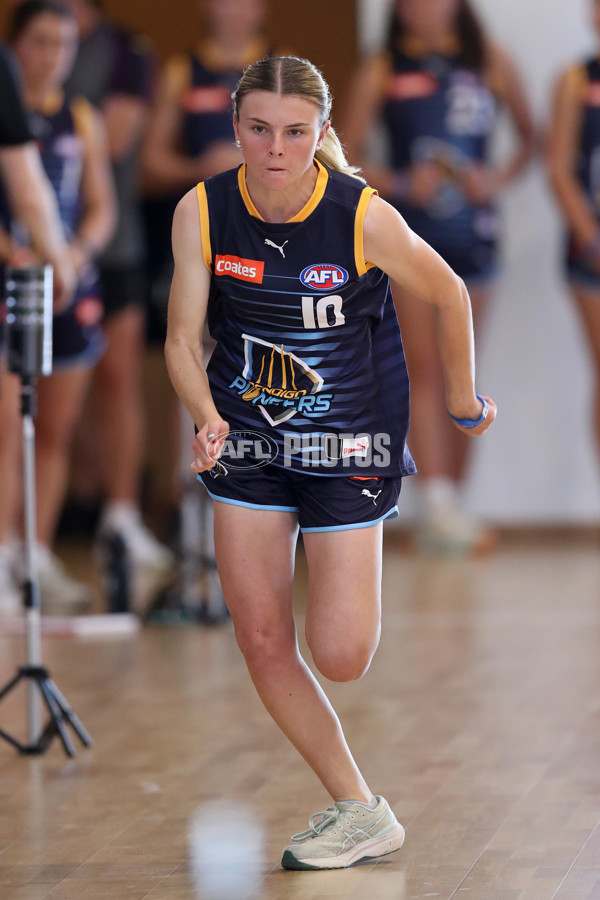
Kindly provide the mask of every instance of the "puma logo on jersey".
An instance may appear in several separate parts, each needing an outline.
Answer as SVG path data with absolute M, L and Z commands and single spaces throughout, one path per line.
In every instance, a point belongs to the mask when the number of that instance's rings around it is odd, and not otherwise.
M 285 254 L 283 249 L 290 240 L 287 240 L 280 246 L 275 243 L 269 239 L 265 239 L 265 244 L 279 250 L 279 251 L 285 260 Z
M 376 493 L 378 494 L 372 494 L 368 489 L 364 489 L 361 491 L 361 495 L 371 498 L 373 500 L 373 504 L 376 505 L 376 502 L 378 498 L 381 493 L 381 490 Z

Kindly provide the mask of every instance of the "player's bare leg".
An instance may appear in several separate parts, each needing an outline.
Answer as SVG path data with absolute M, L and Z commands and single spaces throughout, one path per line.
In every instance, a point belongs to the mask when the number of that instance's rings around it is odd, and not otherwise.
M 215 501 L 215 539 L 216 555 L 224 594 L 231 613 L 239 646 L 243 653 L 253 682 L 265 707 L 278 725 L 312 768 L 334 800 L 353 799 L 371 802 L 372 795 L 349 750 L 336 714 L 324 693 L 299 653 L 292 609 L 292 585 L 297 527 L 293 513 L 254 510 Z M 327 676 L 337 675 L 341 681 L 360 675 L 368 663 L 379 634 L 378 615 L 372 611 L 368 616 L 360 616 L 362 621 L 369 620 L 371 633 L 366 652 L 364 637 L 360 637 L 360 659 L 351 665 L 347 658 L 342 659 L 341 647 L 334 655 L 326 656 L 313 640 L 318 664 L 322 664 Z M 317 574 L 325 561 L 314 548 L 309 554 L 309 564 Z M 348 597 L 350 610 L 354 610 L 360 602 L 360 589 Z M 311 535 L 308 543 L 316 547 L 316 537 Z M 368 557 L 371 549 L 362 549 L 362 558 Z

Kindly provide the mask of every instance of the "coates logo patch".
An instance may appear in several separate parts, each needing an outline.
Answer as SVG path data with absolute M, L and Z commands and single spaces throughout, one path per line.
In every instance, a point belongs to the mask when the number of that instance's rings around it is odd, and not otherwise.
M 390 99 L 399 101 L 422 98 L 430 96 L 436 92 L 438 88 L 438 84 L 437 80 L 433 75 L 423 72 L 410 72 L 406 73 L 400 73 L 390 78 L 387 94 Z
M 231 255 L 217 255 L 215 261 L 215 273 L 219 275 L 229 275 L 239 280 L 260 284 L 263 282 L 264 262 L 250 259 L 246 259 Z
M 87 296 L 78 301 L 74 308 L 74 315 L 77 322 L 81 327 L 92 327 L 98 324 L 101 320 L 103 316 L 103 305 L 99 298 L 92 296 Z
M 305 268 L 300 275 L 300 280 L 304 286 L 314 290 L 323 291 L 329 291 L 339 288 L 347 282 L 349 277 L 348 273 L 344 268 L 329 264 L 314 264 Z

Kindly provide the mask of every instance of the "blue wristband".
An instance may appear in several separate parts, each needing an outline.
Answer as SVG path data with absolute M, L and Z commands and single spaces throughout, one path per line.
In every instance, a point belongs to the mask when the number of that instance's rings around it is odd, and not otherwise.
M 481 401 L 483 405 L 482 413 L 478 419 L 460 419 L 454 416 L 450 413 L 448 413 L 450 417 L 455 423 L 464 428 L 469 429 L 475 428 L 483 422 L 487 417 L 489 410 L 489 405 L 485 399 L 479 395 L 476 394 L 477 399 Z

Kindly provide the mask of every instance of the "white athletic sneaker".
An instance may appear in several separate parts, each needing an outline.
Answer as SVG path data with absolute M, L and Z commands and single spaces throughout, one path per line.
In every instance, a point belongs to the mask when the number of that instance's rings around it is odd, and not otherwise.
M 20 614 L 21 610 L 21 598 L 19 590 L 13 574 L 15 561 L 12 548 L 4 544 L 0 546 L 0 618 L 12 617 Z
M 92 602 L 93 597 L 91 588 L 87 585 L 79 582 L 69 576 L 65 570 L 63 563 L 45 546 L 37 544 L 36 553 L 37 572 L 39 581 L 42 611 L 46 613 L 57 614 L 76 614 L 84 612 L 88 609 Z
M 173 553 L 165 546 L 159 542 L 144 524 L 138 509 L 128 504 L 111 504 L 101 519 L 98 535 L 99 542 L 108 534 L 118 534 L 125 544 L 131 565 L 143 567 L 152 570 L 163 572 L 170 570 L 175 562 Z
M 428 512 L 418 526 L 416 536 L 417 548 L 424 553 L 447 555 L 482 554 L 491 551 L 495 544 L 495 535 L 493 530 L 457 506 L 449 505 Z
M 386 800 L 376 795 L 377 806 L 372 810 L 359 803 L 348 801 L 341 801 L 310 818 L 308 830 L 292 836 L 293 843 L 285 848 L 282 859 L 283 868 L 296 870 L 329 869 L 349 867 L 361 861 L 385 855 L 399 849 L 403 845 L 405 834 L 404 829 L 397 821 Z
M 132 611 L 143 616 L 152 604 L 158 592 L 165 587 L 169 580 L 175 564 L 174 554 L 166 546 L 162 545 L 144 525 L 139 510 L 130 502 L 112 502 L 107 505 L 101 520 L 95 545 L 95 553 L 101 576 L 106 601 L 111 611 Z M 115 559 L 115 548 L 118 544 L 120 549 Z

